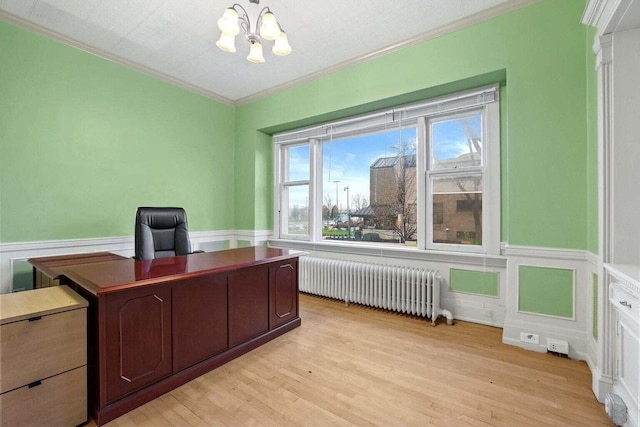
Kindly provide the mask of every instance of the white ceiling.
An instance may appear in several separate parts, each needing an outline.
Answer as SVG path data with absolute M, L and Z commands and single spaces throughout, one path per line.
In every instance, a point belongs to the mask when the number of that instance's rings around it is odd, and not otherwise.
M 640 27 L 640 1 L 632 1 L 629 5 L 624 14 L 620 22 L 616 28 L 616 31 L 623 31 Z
M 531 3 L 536 0 L 319 0 L 315 1 L 289 0 L 262 0 L 260 7 L 246 0 L 235 0 L 247 9 L 253 25 L 261 7 L 269 6 L 286 32 L 293 50 L 289 56 L 279 57 L 271 53 L 272 42 L 264 42 L 266 63 L 254 64 L 245 60 L 250 46 L 241 33 L 236 40 L 237 53 L 232 54 L 221 51 L 214 45 L 220 34 L 216 21 L 234 0 L 0 0 L 0 17 L 104 57 L 108 58 L 219 100 L 230 103 L 243 102 L 370 57 L 489 18 Z

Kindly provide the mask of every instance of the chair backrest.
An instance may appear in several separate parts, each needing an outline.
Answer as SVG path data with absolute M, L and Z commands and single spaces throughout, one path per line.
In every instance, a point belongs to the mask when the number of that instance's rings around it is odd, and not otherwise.
M 183 208 L 139 207 L 136 214 L 135 235 L 135 259 L 145 260 L 189 254 L 191 252 L 186 213 Z

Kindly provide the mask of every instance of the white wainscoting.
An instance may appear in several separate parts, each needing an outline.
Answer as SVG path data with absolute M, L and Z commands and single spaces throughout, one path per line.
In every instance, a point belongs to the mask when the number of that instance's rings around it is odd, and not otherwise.
M 453 313 L 454 318 L 503 328 L 503 342 L 540 352 L 546 351 L 546 338 L 554 338 L 568 341 L 570 357 L 587 361 L 594 377 L 594 391 L 598 397 L 610 389 L 610 377 L 607 372 L 601 372 L 602 359 L 608 351 L 604 324 L 607 297 L 603 282 L 603 266 L 599 257 L 586 251 L 502 245 L 502 255 L 498 257 L 478 258 L 441 253 L 425 254 L 410 251 L 350 248 L 343 250 L 336 245 L 322 245 L 274 240 L 270 230 L 229 230 L 190 233 L 193 249 L 203 246 L 216 247 L 212 242 L 221 242 L 218 246 L 234 248 L 240 246 L 269 244 L 273 246 L 302 250 L 314 256 L 439 270 L 443 279 L 441 291 L 441 306 Z M 566 269 L 574 271 L 575 288 L 573 305 L 575 309 L 573 319 L 557 318 L 518 311 L 518 270 L 521 265 Z M 0 292 L 6 293 L 12 290 L 13 262 L 35 257 L 77 253 L 108 251 L 127 256 L 133 256 L 133 236 L 122 237 L 10 243 L 0 244 Z M 450 291 L 449 286 L 449 271 L 453 268 L 499 273 L 498 297 Z M 598 338 L 593 338 L 593 274 L 598 275 Z M 539 334 L 540 344 L 536 346 L 520 342 L 520 332 Z
M 439 270 L 443 279 L 441 306 L 452 312 L 455 319 L 494 326 L 503 328 L 503 342 L 539 352 L 546 352 L 547 337 L 568 341 L 570 357 L 587 361 L 593 372 L 597 372 L 599 359 L 597 355 L 602 345 L 593 338 L 593 272 L 600 276 L 601 263 L 596 255 L 580 250 L 502 245 L 502 256 L 474 259 L 454 254 L 393 251 L 370 247 L 364 249 L 308 242 L 273 240 L 268 243 L 274 246 L 302 250 L 314 256 L 377 263 L 385 265 L 400 265 Z M 520 265 L 571 270 L 574 276 L 573 302 L 573 318 L 567 319 L 532 313 L 518 312 L 518 270 Z M 453 268 L 499 273 L 499 289 L 497 298 L 482 295 L 454 292 L 449 289 L 449 271 Z M 520 332 L 539 334 L 540 342 L 539 346 L 520 342 Z M 599 280 L 599 329 L 603 318 L 601 308 L 606 299 L 602 292 L 602 280 Z M 602 337 L 600 329 L 598 335 Z
M 537 247 L 505 246 L 502 251 L 507 257 L 507 311 L 503 331 L 503 342 L 509 344 L 536 351 L 547 352 L 547 337 L 569 342 L 569 356 L 576 359 L 585 360 L 595 367 L 597 349 L 592 335 L 593 313 L 593 302 L 592 273 L 597 270 L 597 257 L 587 251 Z M 572 270 L 574 277 L 573 300 L 573 318 L 565 318 L 519 311 L 518 293 L 519 289 L 519 266 L 528 266 L 555 269 Z M 520 332 L 532 333 L 539 336 L 539 344 L 535 345 L 520 342 Z
M 134 256 L 134 239 L 133 236 L 113 237 L 60 240 L 0 243 L 0 293 L 8 293 L 13 291 L 14 264 L 21 261 L 26 261 L 31 258 L 69 254 L 100 252 L 104 251 L 111 252 L 127 257 Z M 207 231 L 189 232 L 193 250 L 207 247 L 232 248 L 238 247 L 238 241 L 246 242 L 250 245 L 265 245 L 272 232 L 268 230 L 224 230 L 220 231 Z M 211 243 L 221 243 L 218 245 Z
M 453 312 L 454 319 L 499 327 L 503 327 L 506 311 L 506 260 L 501 256 L 494 256 L 484 257 L 477 254 L 455 254 L 440 252 L 430 252 L 394 247 L 374 245 L 344 245 L 329 243 L 316 243 L 296 241 L 272 240 L 268 242 L 272 246 L 300 250 L 316 257 L 364 262 L 385 265 L 394 265 L 406 267 L 413 267 L 439 271 L 441 275 L 441 307 Z M 498 297 L 451 291 L 449 287 L 450 272 L 452 268 L 494 273 L 498 273 L 499 281 Z

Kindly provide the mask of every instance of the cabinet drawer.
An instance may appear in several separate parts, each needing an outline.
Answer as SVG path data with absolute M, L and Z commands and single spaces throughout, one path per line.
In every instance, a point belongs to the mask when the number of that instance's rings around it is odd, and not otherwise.
M 86 365 L 73 370 L 42 380 L 40 384 L 32 387 L 25 386 L 0 395 L 0 408 L 2 408 L 2 415 L 1 422 L 3 426 L 77 426 L 87 421 Z
M 628 292 L 619 284 L 614 281 L 610 288 L 610 302 L 617 311 L 628 317 L 638 323 L 640 323 L 640 300 L 635 296 Z
M 86 339 L 86 309 L 83 308 L 34 318 L 34 319 L 5 324 L 0 327 L 0 394 L 5 392 L 48 377 L 85 365 L 87 352 Z

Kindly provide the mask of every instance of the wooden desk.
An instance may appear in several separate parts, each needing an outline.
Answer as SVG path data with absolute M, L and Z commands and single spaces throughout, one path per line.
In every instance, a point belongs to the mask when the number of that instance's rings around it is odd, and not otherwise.
M 298 312 L 298 255 L 285 250 L 261 247 L 251 247 L 147 261 L 126 259 L 61 267 L 61 280 L 89 301 L 88 321 L 89 411 L 99 426 L 253 349 L 301 324 Z
M 97 252 L 95 253 L 75 254 L 67 255 L 33 258 L 28 260 L 33 266 L 33 289 L 60 285 L 59 278 L 62 273 L 62 269 L 74 265 L 127 259 L 119 255 L 107 252 Z

